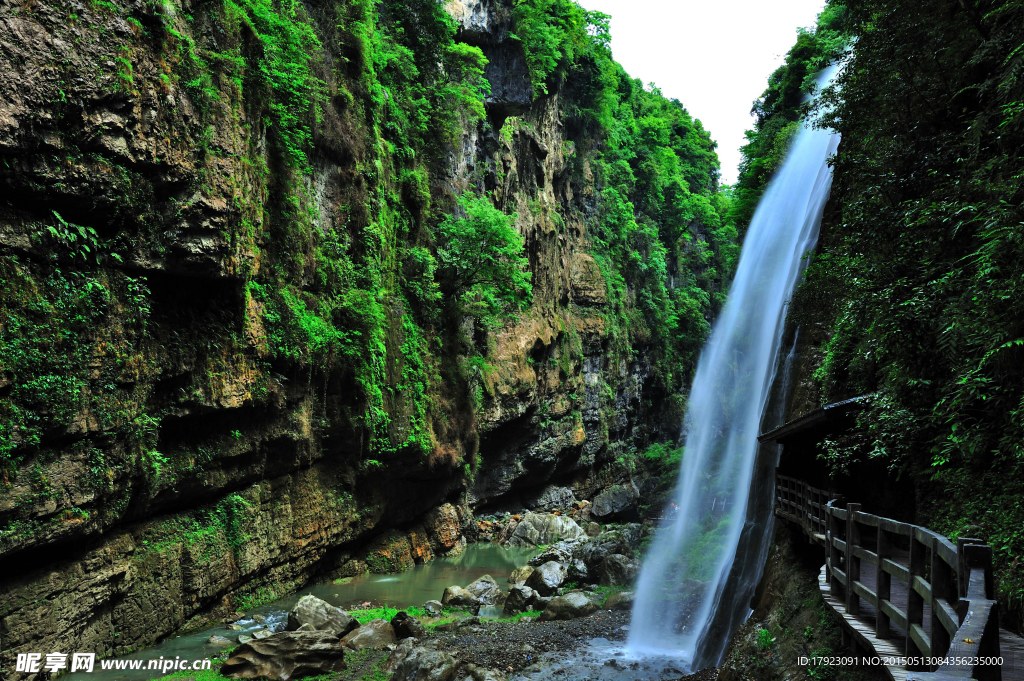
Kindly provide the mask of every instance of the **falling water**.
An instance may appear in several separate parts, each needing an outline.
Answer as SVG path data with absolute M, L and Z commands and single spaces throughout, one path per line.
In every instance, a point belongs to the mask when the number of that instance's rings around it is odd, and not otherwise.
M 814 246 L 831 183 L 831 171 L 826 162 L 836 149 L 840 138 L 832 131 L 805 127 L 799 131 L 784 162 L 763 195 L 749 227 L 729 296 L 700 358 L 691 392 L 684 430 L 685 448 L 675 497 L 645 559 L 638 584 L 628 644 L 636 652 L 672 654 L 692 671 L 719 663 L 733 629 L 750 615 L 749 603 L 761 569 L 770 523 L 751 517 L 751 511 L 770 515 L 770 489 L 765 510 L 765 485 L 751 485 L 758 451 L 757 437 L 773 376 L 788 302 L 804 265 L 803 255 Z M 819 77 L 819 85 L 832 77 L 834 68 Z

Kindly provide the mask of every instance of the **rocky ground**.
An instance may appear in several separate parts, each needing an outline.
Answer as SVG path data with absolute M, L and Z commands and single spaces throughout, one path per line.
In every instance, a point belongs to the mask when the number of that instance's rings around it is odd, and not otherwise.
M 586 617 L 565 621 L 539 622 L 518 622 L 484 621 L 477 625 L 460 628 L 452 632 L 438 632 L 428 635 L 427 640 L 436 641 L 438 649 L 445 651 L 462 660 L 484 667 L 510 673 L 521 671 L 537 664 L 545 653 L 575 651 L 591 639 L 599 637 L 617 641 L 625 640 L 629 619 L 629 612 L 602 610 Z

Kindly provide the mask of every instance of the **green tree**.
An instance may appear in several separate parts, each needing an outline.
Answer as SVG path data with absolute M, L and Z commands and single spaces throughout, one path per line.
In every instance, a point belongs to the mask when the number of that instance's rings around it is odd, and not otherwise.
M 505 316 L 528 305 L 532 295 L 531 274 L 528 270 L 528 259 L 523 255 L 524 240 L 514 227 L 517 215 L 506 215 L 495 207 L 487 197 L 465 195 L 459 201 L 459 211 L 443 220 L 437 228 L 438 250 L 438 273 L 443 292 L 462 309 L 488 325 L 495 325 Z

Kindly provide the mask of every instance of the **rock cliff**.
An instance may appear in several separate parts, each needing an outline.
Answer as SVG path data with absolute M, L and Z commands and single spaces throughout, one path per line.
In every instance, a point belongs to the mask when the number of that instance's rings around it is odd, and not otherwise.
M 592 165 L 601 137 L 573 118 L 583 90 L 572 74 L 537 93 L 523 43 L 512 35 L 512 6 L 491 0 L 454 0 L 446 6 L 453 28 L 423 3 L 397 3 L 389 10 L 356 0 L 318 3 L 176 0 L 0 0 L 0 441 L 1 670 L 21 651 L 79 650 L 117 655 L 294 590 L 313 579 L 396 570 L 463 548 L 473 509 L 536 491 L 553 480 L 576 485 L 582 499 L 625 474 L 611 465 L 621 453 L 675 434 L 680 405 L 651 381 L 659 355 L 617 321 L 635 312 L 628 284 L 623 295 L 608 288 L 618 280 L 595 250 L 592 231 L 600 198 Z M 488 192 L 525 240 L 534 290 L 530 307 L 497 327 L 433 318 L 411 300 L 416 258 L 434 248 L 427 229 L 464 192 Z M 430 68 L 429 46 L 400 42 L 432 22 L 449 45 L 479 48 L 487 60 L 483 115 L 421 120 L 425 130 L 448 125 L 450 134 L 400 146 L 407 120 L 399 118 L 396 69 Z M 704 224 L 694 217 L 691 233 L 703 240 Z

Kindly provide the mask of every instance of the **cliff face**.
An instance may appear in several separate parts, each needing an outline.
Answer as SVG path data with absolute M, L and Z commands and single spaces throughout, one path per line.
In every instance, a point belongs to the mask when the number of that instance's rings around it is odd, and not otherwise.
M 501 3 L 455 0 L 445 8 L 458 24 L 452 45 L 478 46 L 488 60 L 484 116 L 454 110 L 446 137 L 401 147 L 397 91 L 388 74 L 422 54 L 396 48 L 394 26 L 448 26 L 431 14 L 433 3 L 396 3 L 391 16 L 365 2 L 300 3 L 98 0 L 3 0 L 0 22 L 0 297 L 0 557 L 5 567 L 0 599 L 0 668 L 24 650 L 87 650 L 114 655 L 290 591 L 316 578 L 400 569 L 464 547 L 472 510 L 554 482 L 575 484 L 583 497 L 620 473 L 608 465 L 623 451 L 675 434 L 678 405 L 667 411 L 664 390 L 651 392 L 652 351 L 615 326 L 633 299 L 612 296 L 608 265 L 595 256 L 590 234 L 599 202 L 591 161 L 600 144 L 565 113 L 577 106 L 571 79 L 536 98 L 523 44 L 510 38 L 512 9 Z M 497 328 L 430 317 L 411 293 L 418 254 L 433 249 L 428 226 L 464 192 L 487 190 L 524 236 L 534 286 L 531 306 Z M 282 55 L 294 55 L 292 69 L 281 69 Z

